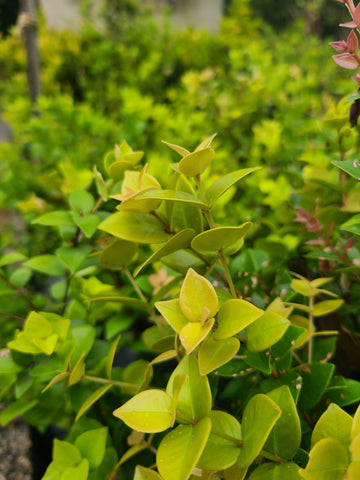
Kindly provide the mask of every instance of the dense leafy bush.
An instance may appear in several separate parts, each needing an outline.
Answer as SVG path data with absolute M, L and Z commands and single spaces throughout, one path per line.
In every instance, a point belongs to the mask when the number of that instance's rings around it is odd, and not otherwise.
M 15 131 L 15 143 L 0 145 L 3 188 L 1 192 L 0 323 L 1 329 L 0 396 L 8 405 L 0 414 L 2 425 L 19 415 L 43 432 L 54 422 L 66 431 L 66 439 L 54 441 L 53 459 L 43 479 L 77 478 L 88 479 L 120 478 L 182 480 L 189 478 L 314 479 L 325 473 L 332 479 L 357 478 L 360 399 L 358 317 L 359 299 L 359 185 L 357 179 L 358 131 L 349 127 L 347 105 L 339 97 L 349 88 L 335 65 L 328 60 L 329 48 L 310 35 L 304 43 L 300 23 L 279 34 L 252 17 L 248 1 L 235 1 L 218 37 L 196 32 L 172 33 L 167 27 L 159 31 L 149 19 L 140 18 L 130 9 L 134 22 L 106 36 L 89 29 L 79 35 L 41 33 L 44 92 L 35 118 L 25 98 L 24 60 L 19 41 L 13 37 L 0 45 L 5 75 L 13 77 L 0 91 L 6 117 Z M 204 131 L 218 131 L 198 146 Z M 146 148 L 146 164 L 138 148 Z

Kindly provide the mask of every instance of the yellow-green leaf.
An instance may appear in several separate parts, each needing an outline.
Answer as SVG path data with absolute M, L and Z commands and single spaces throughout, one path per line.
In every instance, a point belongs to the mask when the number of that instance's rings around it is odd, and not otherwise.
M 266 311 L 258 319 L 246 328 L 246 332 L 248 340 L 247 345 L 248 350 L 252 352 L 258 352 L 267 349 L 276 343 L 283 335 L 290 324 L 289 320 L 274 312 Z
M 313 315 L 317 317 L 323 316 L 328 314 L 340 308 L 343 303 L 343 299 L 335 299 L 333 300 L 326 300 L 318 303 L 314 305 Z
M 252 222 L 246 222 L 240 226 L 232 227 L 216 227 L 201 233 L 194 237 L 191 243 L 192 248 L 197 251 L 202 253 L 215 252 L 225 249 L 235 244 L 246 235 L 252 226 Z
M 337 405 L 335 403 L 331 403 L 325 412 L 321 416 L 314 427 L 311 438 L 311 448 L 323 438 L 333 438 L 338 440 L 343 446 L 349 446 L 351 441 L 351 428 L 353 420 L 351 416 Z
M 158 470 L 163 480 L 187 480 L 201 455 L 209 436 L 211 428 L 211 419 L 208 417 L 202 419 L 194 425 L 180 425 L 164 437 L 161 442 L 157 451 L 156 461 Z
M 305 470 L 300 470 L 301 477 L 306 480 L 342 480 L 346 470 L 350 461 L 349 455 L 346 449 L 338 440 L 331 438 L 325 438 L 316 443 L 316 444 L 310 451 L 309 461 Z
M 99 260 L 101 265 L 106 268 L 112 270 L 119 270 L 129 265 L 133 261 L 136 256 L 138 248 L 137 243 L 132 242 L 124 240 L 116 240 L 116 241 L 104 249 L 100 254 Z
M 123 211 L 111 215 L 98 226 L 99 229 L 104 231 L 117 237 L 131 242 L 146 243 L 162 243 L 167 241 L 171 237 L 164 229 L 162 223 L 153 216 L 147 213 L 140 213 Z
M 133 480 L 161 480 L 161 478 L 159 474 L 153 470 L 138 465 L 135 470 L 135 472 Z
M 218 340 L 216 340 L 213 335 L 208 335 L 206 339 L 202 343 L 200 347 L 198 356 L 199 362 L 199 368 L 201 375 L 206 375 L 215 370 L 229 361 L 235 356 L 239 349 L 240 345 L 240 341 L 235 337 Z
M 133 397 L 119 408 L 113 412 L 114 415 L 124 421 L 127 425 L 135 430 L 147 433 L 154 433 L 163 431 L 171 427 L 173 423 L 174 415 L 172 398 L 166 392 L 156 389 L 141 392 Z
M 163 301 L 155 303 L 155 306 L 171 327 L 179 334 L 184 326 L 188 323 L 188 319 L 184 315 L 180 307 L 180 299 L 173 299 L 171 300 Z
M 186 354 L 190 354 L 201 342 L 210 332 L 214 324 L 215 319 L 208 319 L 205 323 L 195 322 L 190 322 L 185 325 L 180 332 L 180 340 L 184 348 L 185 348 Z
M 213 337 L 218 340 L 231 337 L 241 331 L 263 315 L 264 311 L 249 302 L 241 299 L 230 299 L 223 303 L 217 316 L 218 327 Z
M 238 459 L 238 466 L 241 468 L 248 468 L 259 454 L 267 438 L 275 423 L 280 416 L 281 412 L 280 408 L 268 397 L 262 394 L 258 394 L 252 397 L 245 408 L 241 424 L 243 444 Z
M 134 277 L 136 277 L 145 266 L 158 260 L 172 253 L 187 247 L 189 246 L 192 238 L 194 237 L 195 233 L 193 229 L 184 229 L 176 234 L 172 237 L 149 257 L 148 256 L 147 260 L 137 267 L 134 272 Z
M 113 385 L 109 384 L 107 384 L 101 386 L 88 397 L 81 407 L 76 416 L 75 421 L 77 421 L 90 407 L 108 391 Z
M 187 272 L 180 293 L 180 308 L 187 319 L 192 322 L 204 322 L 206 319 L 215 317 L 218 310 L 218 300 L 215 289 L 209 281 L 204 277 L 200 275 L 191 268 Z
M 180 392 L 177 405 L 178 421 L 194 422 L 196 419 L 200 419 L 209 416 L 211 409 L 212 398 L 208 378 L 205 376 L 200 375 L 197 357 L 191 354 L 184 357 L 173 372 L 169 380 L 166 391 L 172 398 L 177 391 L 176 386 L 176 377 L 180 375 L 186 375 L 186 380 Z
M 200 150 L 195 151 L 184 156 L 179 163 L 179 170 L 184 176 L 194 177 L 204 172 L 211 162 L 215 154 L 214 150 L 210 146 Z

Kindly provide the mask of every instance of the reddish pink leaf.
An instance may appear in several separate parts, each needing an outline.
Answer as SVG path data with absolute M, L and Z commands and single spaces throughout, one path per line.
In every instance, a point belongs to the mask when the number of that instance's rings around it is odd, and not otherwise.
M 334 61 L 340 66 L 346 69 L 355 69 L 359 67 L 359 64 L 353 54 L 348 53 L 344 53 L 342 54 L 333 56 Z

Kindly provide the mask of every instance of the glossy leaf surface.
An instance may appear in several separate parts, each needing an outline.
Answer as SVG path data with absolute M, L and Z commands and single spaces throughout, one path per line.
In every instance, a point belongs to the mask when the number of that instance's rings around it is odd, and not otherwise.
M 235 244 L 246 235 L 252 226 L 252 222 L 247 222 L 238 227 L 216 227 L 201 233 L 194 237 L 191 243 L 192 248 L 197 251 L 203 253 L 212 252 L 216 252 L 220 250 L 223 250 Z
M 170 396 L 161 390 L 154 389 L 144 391 L 136 395 L 112 413 L 122 420 L 129 426 L 135 430 L 150 433 L 161 432 L 172 426 L 173 421 L 172 400 Z
M 189 269 L 183 282 L 180 293 L 180 308 L 187 319 L 192 322 L 202 322 L 209 318 L 213 318 L 216 314 L 218 310 L 218 300 L 215 289 L 208 280 L 200 275 L 194 269 Z
M 191 354 L 183 358 L 172 374 L 169 380 L 166 391 L 170 396 L 174 396 L 175 378 L 179 375 L 185 375 L 186 379 L 178 397 L 177 412 L 179 415 L 178 421 L 183 419 L 190 423 L 197 419 L 201 419 L 210 415 L 212 399 L 208 378 L 201 375 L 199 371 L 198 360 L 194 355 Z
M 264 313 L 261 309 L 255 306 L 246 300 L 238 299 L 230 299 L 223 303 L 223 304 L 220 308 L 217 318 L 218 327 L 213 337 L 218 340 L 228 338 L 238 333 L 252 323 Z
M 265 450 L 269 451 L 282 458 L 289 459 L 293 458 L 300 446 L 301 438 L 301 431 L 300 420 L 294 400 L 288 387 L 285 385 L 269 392 L 266 394 L 281 408 L 281 415 L 275 424 L 265 444 Z
M 165 242 L 170 238 L 169 234 L 165 232 L 164 228 L 160 221 L 151 215 L 124 211 L 113 214 L 101 223 L 98 228 L 117 237 L 131 242 L 146 243 L 161 243 Z
M 281 413 L 280 408 L 268 397 L 262 394 L 258 394 L 252 397 L 245 408 L 241 424 L 243 445 L 240 451 L 238 462 L 239 468 L 246 468 L 251 465 L 254 460 L 259 454 L 270 432 L 275 424 Z
M 164 437 L 161 442 L 157 451 L 156 461 L 159 472 L 161 476 L 164 480 L 187 480 L 201 455 L 209 436 L 211 428 L 211 419 L 208 417 L 202 419 L 194 425 L 180 425 Z
M 327 438 L 319 441 L 311 450 L 308 464 L 305 470 L 301 470 L 300 473 L 301 477 L 306 480 L 342 480 L 349 463 L 350 458 L 346 449 L 339 441 L 332 438 Z
M 274 312 L 269 311 L 265 311 L 261 317 L 260 317 L 246 328 L 246 332 L 248 339 L 247 346 L 248 350 L 255 352 L 264 350 L 274 345 L 283 336 L 290 323 L 286 318 Z
M 236 338 L 231 338 L 216 340 L 213 335 L 210 334 L 202 343 L 200 347 L 198 356 L 199 364 L 199 368 L 201 375 L 206 375 L 215 370 L 222 365 L 224 365 L 234 357 L 238 351 L 240 346 L 240 341 Z

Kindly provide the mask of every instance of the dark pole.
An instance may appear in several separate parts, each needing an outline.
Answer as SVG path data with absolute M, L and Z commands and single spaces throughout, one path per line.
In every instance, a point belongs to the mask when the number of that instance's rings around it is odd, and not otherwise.
M 20 4 L 20 11 L 19 24 L 23 38 L 24 38 L 25 46 L 27 57 L 27 73 L 31 102 L 34 106 L 41 91 L 39 58 L 37 44 L 37 17 L 36 0 L 19 0 Z

